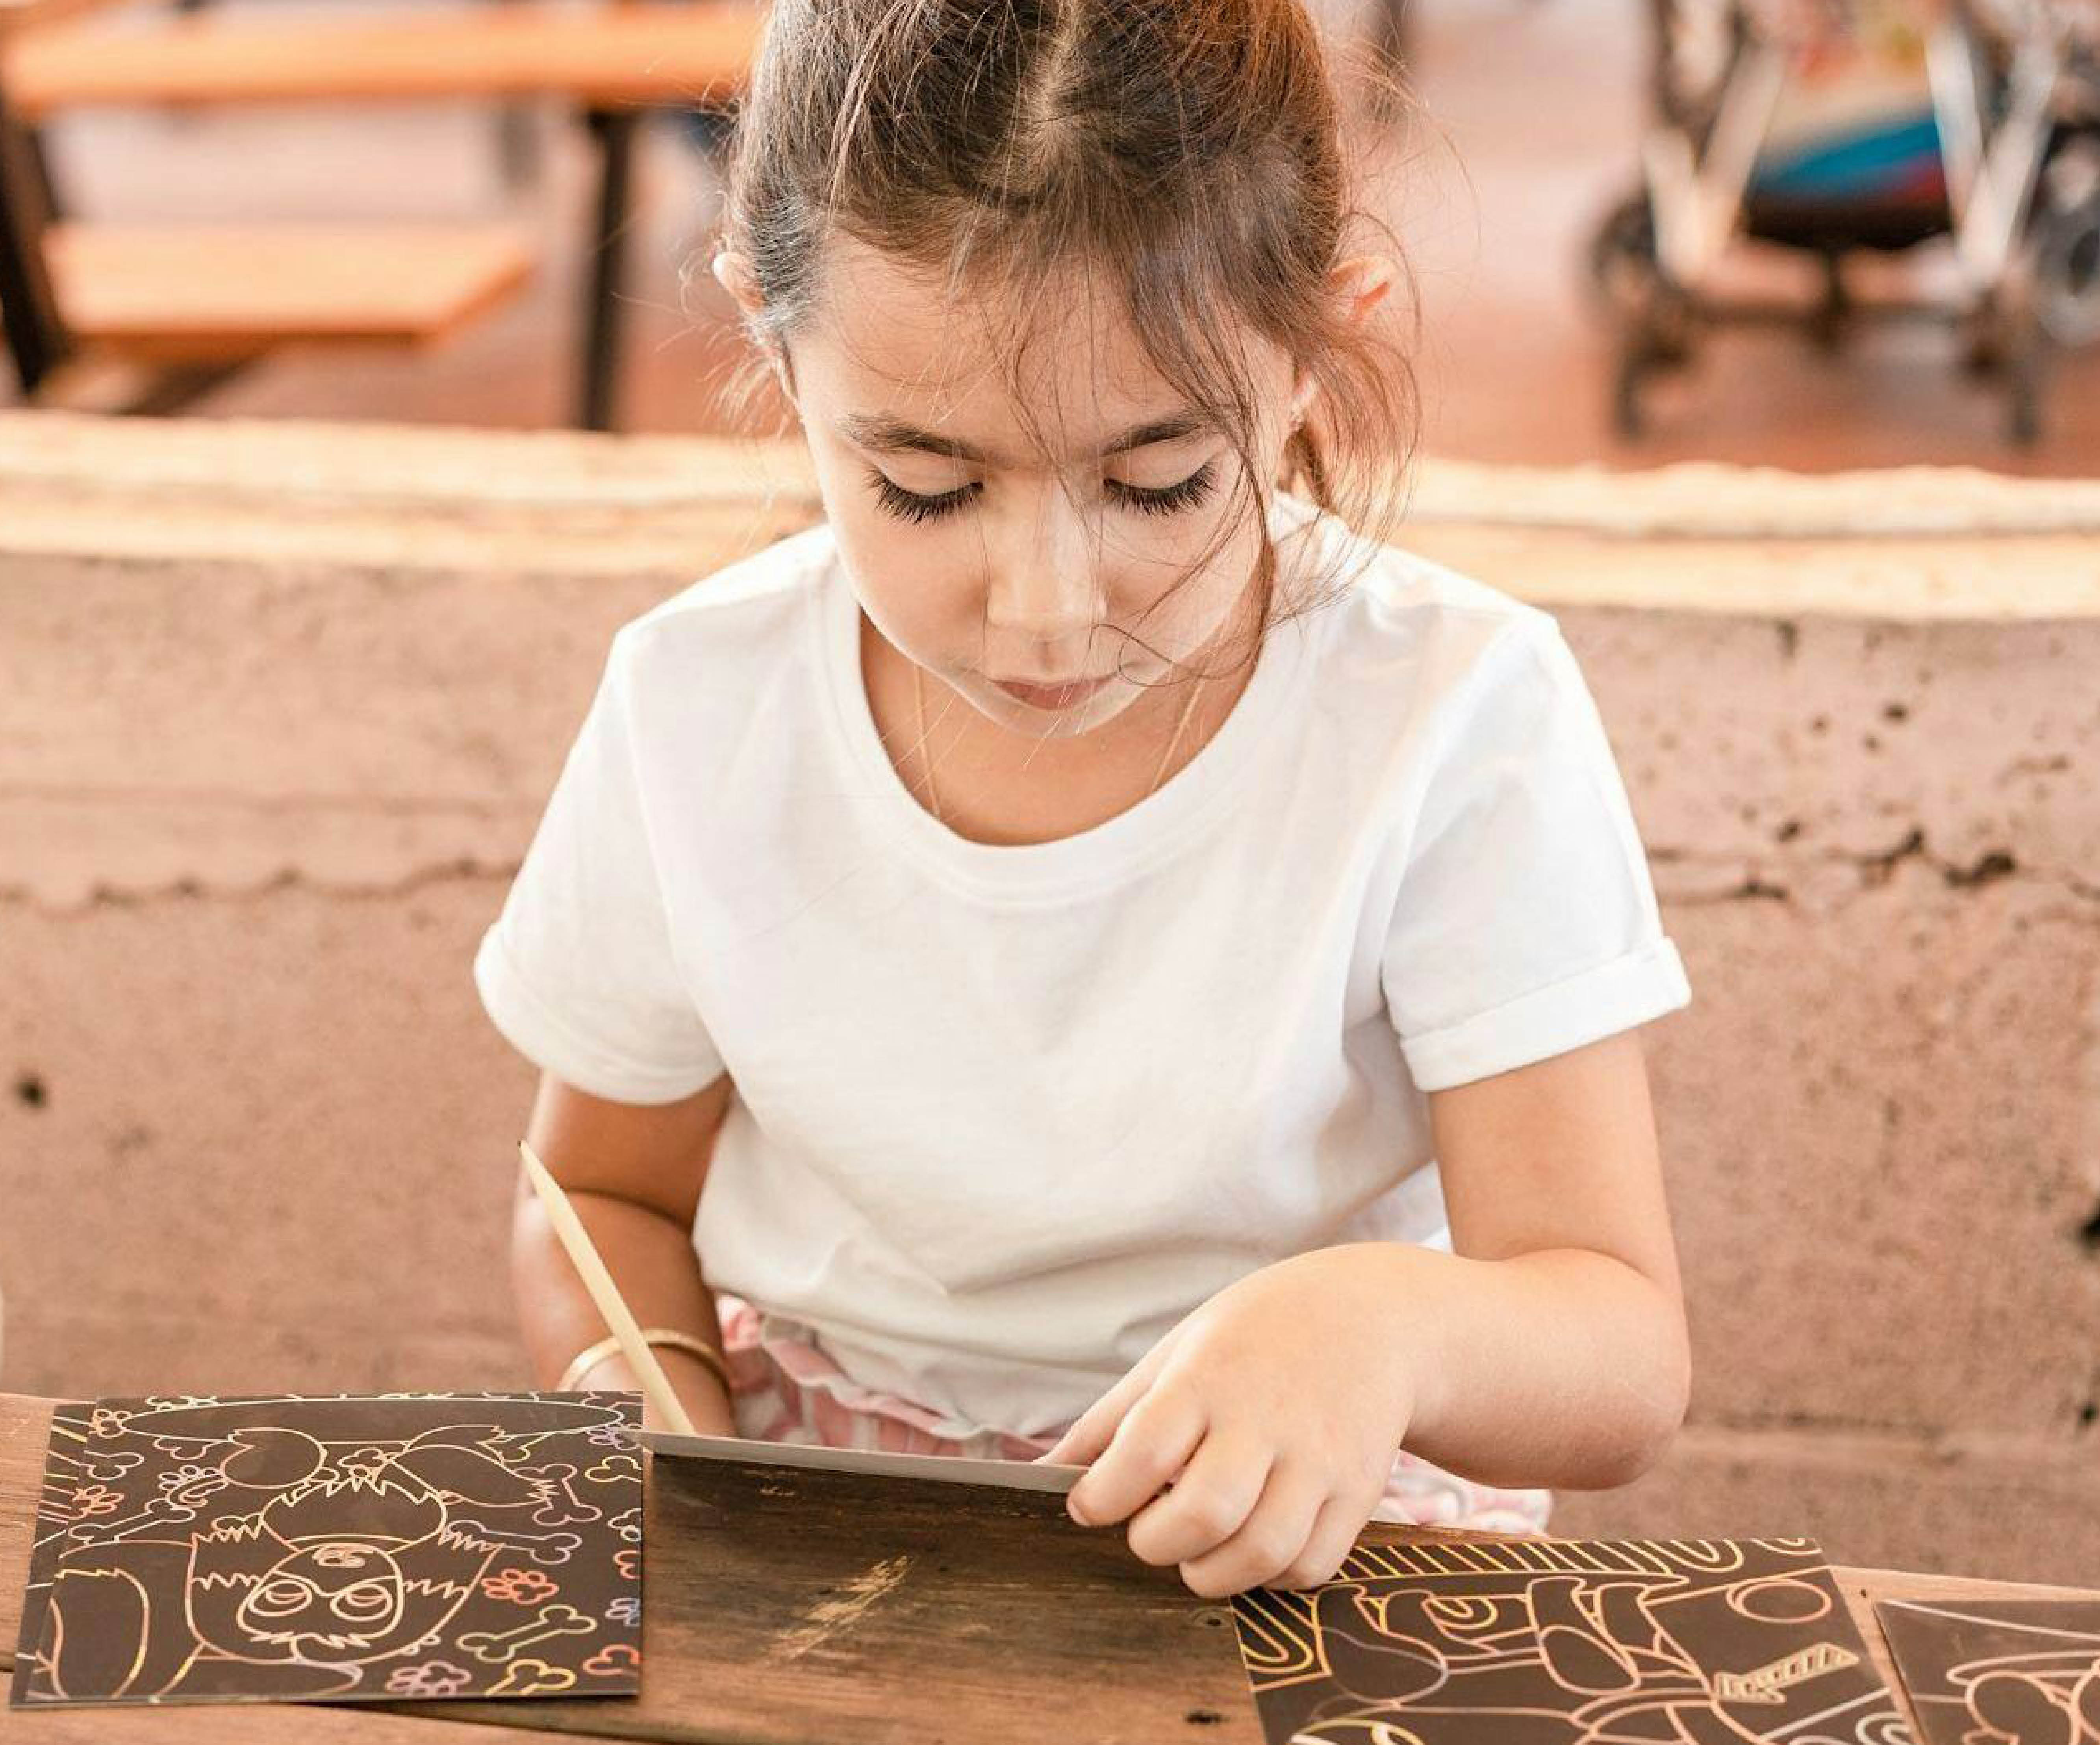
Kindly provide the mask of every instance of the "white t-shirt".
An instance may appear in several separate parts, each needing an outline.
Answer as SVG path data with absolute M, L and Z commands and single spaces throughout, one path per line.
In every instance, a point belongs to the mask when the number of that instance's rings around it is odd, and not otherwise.
M 1074 837 L 1026 846 L 973 844 L 929 815 L 901 782 L 880 742 L 859 674 L 860 613 L 825 525 L 791 537 L 689 588 L 617 632 L 600 687 L 474 974 L 491 1018 L 527 1058 L 588 1093 L 641 1104 L 679 1099 L 728 1071 L 735 1087 L 693 1230 L 708 1280 L 814 1332 L 849 1375 L 977 1427 L 1036 1435 L 1067 1425 L 1183 1315 L 1243 1275 L 1305 1249 L 1367 1239 L 1448 1244 L 1425 1094 L 1564 1052 L 1680 1008 L 1690 998 L 1605 735 L 1575 661 L 1549 614 L 1410 554 L 1365 543 L 1297 497 L 1277 495 L 1271 519 L 1286 564 L 1316 541 L 1348 541 L 1370 562 L 1340 599 L 1272 631 L 1235 709 L 1193 761 L 1132 809 Z

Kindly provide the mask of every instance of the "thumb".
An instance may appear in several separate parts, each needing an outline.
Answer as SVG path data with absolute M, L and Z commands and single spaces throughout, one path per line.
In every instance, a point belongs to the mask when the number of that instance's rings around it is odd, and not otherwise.
M 1107 1447 L 1127 1412 L 1143 1390 L 1130 1389 L 1127 1376 L 1085 1412 L 1048 1451 L 1037 1457 L 1036 1464 L 1088 1465 Z
M 1158 1341 L 1136 1365 L 1088 1408 L 1065 1432 L 1053 1447 L 1036 1458 L 1035 1464 L 1090 1464 L 1106 1449 L 1125 1416 L 1146 1392 L 1171 1349 L 1174 1334 L 1171 1333 Z

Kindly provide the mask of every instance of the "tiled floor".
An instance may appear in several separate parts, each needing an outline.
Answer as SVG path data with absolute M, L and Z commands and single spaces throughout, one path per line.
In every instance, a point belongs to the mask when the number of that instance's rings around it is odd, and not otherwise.
M 2002 395 L 1960 372 L 1952 336 L 1930 328 L 1870 330 L 1833 356 L 1787 333 L 1728 332 L 1714 341 L 1692 375 L 1656 397 L 1656 429 L 1639 444 L 1613 440 L 1604 415 L 1610 340 L 1582 298 L 1579 265 L 1590 227 L 1631 178 L 1640 113 L 1644 33 L 1636 0 L 1419 0 L 1413 64 L 1427 122 L 1371 130 L 1382 157 L 1374 204 L 1396 218 L 1419 281 L 1425 319 L 1419 358 L 1430 451 L 1486 460 L 1631 466 L 1696 456 L 1815 469 L 1914 462 L 1966 463 L 2058 475 L 2100 472 L 2100 348 L 2065 360 L 2054 383 L 2044 441 L 2023 454 L 2005 445 Z M 512 210 L 545 237 L 547 262 L 529 293 L 437 351 L 426 355 L 285 357 L 257 369 L 201 403 L 205 413 L 383 418 L 517 427 L 558 423 L 568 417 L 580 297 L 579 241 L 591 194 L 591 160 L 580 134 L 554 113 L 539 117 L 546 174 L 520 194 L 505 191 L 488 115 L 447 107 L 182 117 L 92 116 L 60 123 L 51 140 L 67 200 L 82 214 L 117 217 L 479 217 Z M 667 120 L 651 126 L 643 150 L 624 395 L 628 428 L 676 432 L 720 427 L 717 389 L 738 345 L 722 298 L 703 271 L 682 294 L 679 270 L 706 233 L 719 183 L 681 129 Z

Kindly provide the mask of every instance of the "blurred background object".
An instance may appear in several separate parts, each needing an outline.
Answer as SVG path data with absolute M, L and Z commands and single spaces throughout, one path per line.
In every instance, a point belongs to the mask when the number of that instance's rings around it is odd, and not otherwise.
M 1648 382 L 1689 362 L 1703 329 L 1763 321 L 1796 329 L 1832 355 L 1866 320 L 1925 320 L 1960 332 L 1967 367 L 2002 384 L 2008 440 L 2025 447 L 2039 439 L 2056 352 L 2100 338 L 2100 9 L 2089 0 L 2012 0 L 1992 7 L 1949 0 L 1933 16 L 1915 0 L 1657 0 L 1656 127 L 1643 142 L 1643 186 L 1608 218 L 1592 246 L 1591 276 L 1622 335 L 1612 400 L 1615 430 L 1626 438 L 1643 433 Z M 1745 240 L 1807 258 L 1820 270 L 1820 294 L 1806 301 L 1715 298 L 1708 289 L 1729 248 Z M 1947 244 L 1941 289 L 1863 299 L 1855 292 L 1861 256 L 1908 256 L 1936 240 Z
M 635 128 L 653 108 L 691 110 L 724 101 L 745 73 L 756 42 L 758 13 L 743 0 L 662 9 L 620 4 L 418 7 L 340 17 L 283 17 L 196 5 L 126 28 L 37 28 L 38 0 L 5 0 L 14 13 L 0 68 L 0 289 L 21 388 L 43 404 L 77 403 L 80 395 L 60 373 L 117 355 L 191 366 L 179 387 L 161 383 L 132 404 L 173 410 L 274 351 L 301 344 L 435 343 L 518 284 L 530 260 L 524 244 L 485 224 L 324 229 L 69 224 L 43 133 L 63 118 L 95 108 L 186 113 L 320 105 L 342 109 L 418 103 L 558 104 L 583 121 L 598 159 L 595 212 L 581 252 L 589 267 L 574 417 L 595 429 L 615 421 Z M 366 133 L 376 169 L 412 183 L 416 166 L 386 157 L 386 132 L 373 125 Z M 501 110 L 510 182 L 524 161 L 515 107 Z M 238 206 L 243 185 L 236 174 L 226 183 Z
M 516 74 L 488 71 L 473 94 L 296 100 L 300 82 L 345 78 L 342 55 L 286 60 L 275 48 L 311 29 L 309 47 L 406 28 L 401 0 L 214 0 L 194 18 L 136 0 L 20 43 L 9 64 L 68 94 L 38 129 L 68 218 L 100 224 L 509 224 L 525 237 L 537 271 L 431 347 L 334 353 L 286 346 L 192 402 L 205 415 L 317 416 L 528 427 L 581 423 L 670 433 L 732 428 L 722 390 L 743 344 L 730 304 L 695 258 L 720 206 L 720 161 L 735 69 L 716 67 L 682 108 L 660 87 L 593 111 L 589 98 Z M 1879 300 L 1943 300 L 1961 275 L 1947 236 L 1848 263 L 1841 316 L 1802 332 L 1760 326 L 1696 348 L 1696 369 L 1641 373 L 1638 439 L 1613 428 L 1614 390 L 1631 343 L 1622 313 L 1601 318 L 1588 283 L 1599 227 L 1620 207 L 1619 241 L 1641 265 L 1641 217 L 1623 218 L 1667 64 L 1710 79 L 1732 40 L 1720 0 L 1688 0 L 1665 38 L 1640 0 L 1312 0 L 1338 42 L 1372 58 L 1400 42 L 1418 103 L 1400 113 L 1365 103 L 1351 117 L 1373 210 L 1398 229 L 1419 285 L 1426 448 L 1480 460 L 1629 466 L 1700 457 L 1812 469 L 1912 462 L 1972 462 L 2040 474 L 2083 474 L 2100 463 L 2100 354 L 2075 342 L 2078 299 L 2068 297 L 2031 447 L 2011 447 L 2007 380 L 1958 367 L 1991 356 L 1988 332 L 1954 337 L 1926 323 L 1844 324 L 1844 311 Z M 757 0 L 448 0 L 415 8 L 423 28 L 502 30 L 505 14 L 566 15 L 569 29 L 644 29 L 663 45 L 690 42 L 694 14 L 754 24 Z M 1817 249 L 1731 247 L 1702 289 L 1714 298 L 1821 311 L 1831 281 Z M 1795 79 L 1791 113 L 1776 114 L 1757 194 L 1767 209 L 1844 157 L 1817 152 L 1816 127 L 1847 119 L 1821 74 Z M 151 38 L 185 23 L 257 49 L 205 103 L 202 52 L 108 60 L 90 46 L 119 31 Z M 2036 269 L 2082 285 L 2095 270 L 2071 219 L 2049 245 L 2033 230 Z M 1920 136 L 1891 99 L 1886 138 L 1853 148 L 1886 168 Z M 2088 210 L 2073 152 L 2034 210 Z M 118 99 L 155 79 L 185 87 L 178 108 Z M 771 429 L 779 408 L 761 389 L 754 422 Z

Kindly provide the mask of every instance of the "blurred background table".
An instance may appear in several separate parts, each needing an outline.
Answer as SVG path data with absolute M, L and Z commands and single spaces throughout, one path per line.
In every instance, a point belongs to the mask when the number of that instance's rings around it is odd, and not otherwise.
M 516 287 L 531 264 L 523 249 L 488 225 L 386 232 L 368 254 L 355 232 L 314 231 L 273 240 L 248 229 L 85 236 L 70 226 L 37 130 L 55 118 L 90 108 L 221 109 L 254 106 L 537 99 L 558 103 L 580 117 L 596 140 L 598 173 L 576 391 L 576 422 L 599 430 L 614 424 L 636 126 L 652 109 L 720 106 L 732 99 L 756 51 L 761 12 L 750 0 L 695 4 L 567 6 L 514 0 L 500 7 L 421 7 L 335 18 L 179 12 L 11 33 L 0 46 L 0 293 L 19 373 L 33 393 L 69 356 L 91 350 L 192 365 L 196 373 L 168 404 L 175 404 L 278 343 L 383 340 L 430 343 Z M 43 24 L 78 0 L 5 0 L 20 22 Z

